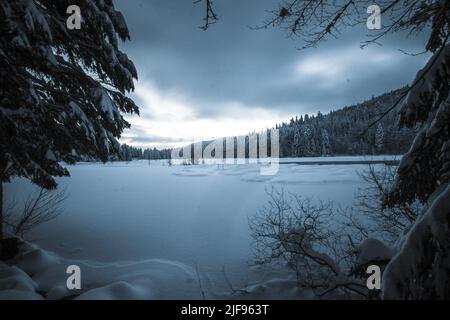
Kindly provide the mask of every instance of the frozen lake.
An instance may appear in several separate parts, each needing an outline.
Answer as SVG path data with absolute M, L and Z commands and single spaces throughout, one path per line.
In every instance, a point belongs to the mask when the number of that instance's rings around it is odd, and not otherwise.
M 61 188 L 66 188 L 70 196 L 64 204 L 64 213 L 55 220 L 41 226 L 27 236 L 43 248 L 57 253 L 65 258 L 103 262 L 136 261 L 155 258 L 177 261 L 196 267 L 214 282 L 221 277 L 224 266 L 234 279 L 245 275 L 248 263 L 252 257 L 248 218 L 258 211 L 267 201 L 265 190 L 271 186 L 308 197 L 325 200 L 331 200 L 343 206 L 352 206 L 355 192 L 363 183 L 357 174 L 357 170 L 364 170 L 368 165 L 315 165 L 281 164 L 278 174 L 271 176 L 261 176 L 258 165 L 226 165 L 222 168 L 215 165 L 169 166 L 166 161 L 143 161 L 121 162 L 104 164 L 92 163 L 82 163 L 68 167 L 72 177 L 58 179 Z M 5 187 L 5 199 L 20 198 L 38 189 L 23 179 L 17 179 Z M 344 161 L 362 159 L 345 157 Z

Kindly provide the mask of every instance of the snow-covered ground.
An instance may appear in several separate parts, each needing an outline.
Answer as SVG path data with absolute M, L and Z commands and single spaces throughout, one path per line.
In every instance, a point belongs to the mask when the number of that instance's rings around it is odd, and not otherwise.
M 68 167 L 72 177 L 58 179 L 61 188 L 66 188 L 70 196 L 64 203 L 64 213 L 56 219 L 33 230 L 27 237 L 44 250 L 36 248 L 30 251 L 50 265 L 37 271 L 32 267 L 31 274 L 39 274 L 33 277 L 41 291 L 51 292 L 50 297 L 60 298 L 71 294 L 65 291 L 66 267 L 71 264 L 81 265 L 85 286 L 83 291 L 97 287 L 107 286 L 85 293 L 80 298 L 104 297 L 115 298 L 133 297 L 138 298 L 217 298 L 231 293 L 229 282 L 236 288 L 250 286 L 253 298 L 264 298 L 267 291 L 293 297 L 309 297 L 305 293 L 295 292 L 292 279 L 273 280 L 280 276 L 273 271 L 257 269 L 248 265 L 252 261 L 251 241 L 247 219 L 266 203 L 265 189 L 271 186 L 283 188 L 287 191 L 324 200 L 331 200 L 343 206 L 351 206 L 355 191 L 363 184 L 356 171 L 365 169 L 366 165 L 313 165 L 281 164 L 278 174 L 271 176 L 260 175 L 259 165 L 217 165 L 169 166 L 167 161 L 134 161 L 127 163 L 82 163 Z M 17 179 L 5 187 L 5 198 L 20 200 L 37 189 L 24 179 Z M 344 157 L 345 161 L 362 159 L 360 157 Z M 21 264 L 34 264 L 27 260 Z M 0 284 L 2 272 L 0 267 Z

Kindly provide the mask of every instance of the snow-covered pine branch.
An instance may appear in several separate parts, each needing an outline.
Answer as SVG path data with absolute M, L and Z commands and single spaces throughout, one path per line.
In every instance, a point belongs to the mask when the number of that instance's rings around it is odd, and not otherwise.
M 133 79 L 137 79 L 137 70 L 124 52 L 119 51 L 118 42 L 128 40 L 130 36 L 123 17 L 114 7 L 112 0 L 94 0 L 76 1 L 82 11 L 82 26 L 80 30 L 68 30 L 66 26 L 66 9 L 74 2 L 67 0 L 11 0 L 0 2 L 0 117 L 0 178 L 2 183 L 16 176 L 27 178 L 43 188 L 56 188 L 55 176 L 66 176 L 70 174 L 58 161 L 73 163 L 84 157 L 106 160 L 110 154 L 119 152 L 120 146 L 116 140 L 130 124 L 123 118 L 122 113 L 138 113 L 138 106 L 124 95 L 134 89 Z M 2 235 L 0 227 L 0 240 Z
M 0 107 L 1 153 L 0 168 L 5 168 L 7 162 L 11 164 L 8 172 L 2 172 L 2 181 L 7 181 L 14 176 L 25 177 L 46 188 L 52 188 L 56 186 L 53 176 L 61 176 L 69 174 L 56 160 L 72 163 L 87 155 L 106 161 L 109 154 L 119 151 L 116 139 L 129 124 L 120 113 L 138 113 L 138 107 L 124 94 L 134 89 L 133 79 L 137 79 L 137 72 L 133 64 L 118 47 L 119 40 L 127 40 L 130 36 L 122 15 L 114 9 L 112 1 L 87 0 L 80 3 L 83 20 L 81 30 L 68 30 L 65 23 L 67 18 L 66 9 L 72 1 L 53 1 L 15 0 L 0 2 L 0 16 L 3 22 L 0 27 L 0 65 L 2 96 Z M 51 152 L 55 158 L 45 157 Z
M 436 52 L 425 67 L 417 74 L 416 79 L 422 78 L 411 90 L 403 106 L 401 113 L 401 124 L 408 126 L 424 123 L 409 152 L 403 157 L 398 172 L 396 183 L 386 200 L 387 205 L 393 206 L 399 203 L 409 203 L 417 199 L 427 201 L 427 205 L 410 229 L 400 242 L 397 255 L 392 259 L 385 272 L 384 281 L 384 297 L 391 299 L 430 299 L 434 298 L 445 299 L 450 298 L 450 261 L 448 257 L 450 250 L 450 98 L 450 43 L 445 44 Z

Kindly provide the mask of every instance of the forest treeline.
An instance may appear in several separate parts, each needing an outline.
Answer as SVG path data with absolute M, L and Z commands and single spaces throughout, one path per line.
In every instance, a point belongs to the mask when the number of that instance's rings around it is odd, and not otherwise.
M 315 115 L 307 114 L 298 116 L 280 124 L 276 124 L 274 128 L 279 130 L 280 146 L 280 157 L 306 157 L 352 155 L 403 154 L 407 151 L 413 140 L 416 133 L 415 128 L 399 128 L 398 123 L 399 117 L 397 108 L 393 110 L 374 125 L 369 126 L 390 108 L 391 108 L 400 97 L 404 87 L 370 99 L 361 103 L 333 111 L 326 114 L 319 112 Z M 121 155 L 110 160 L 116 160 L 129 161 L 133 159 L 170 159 L 172 149 L 141 148 L 122 144 L 121 149 Z M 246 157 L 248 157 L 248 139 L 246 139 Z M 202 141 L 203 149 L 211 141 Z M 257 134 L 261 136 L 267 130 Z
M 290 119 L 289 122 L 276 125 L 276 129 L 279 129 L 280 143 L 280 157 L 287 157 L 357 155 L 390 154 L 402 154 L 406 152 L 411 144 L 416 134 L 415 129 L 407 128 L 399 128 L 398 124 L 399 118 L 398 112 L 399 108 L 395 109 L 390 112 L 373 126 L 369 128 L 370 125 L 396 103 L 404 88 L 392 91 L 358 104 L 342 108 L 324 115 L 319 112 L 315 115 L 305 115 Z

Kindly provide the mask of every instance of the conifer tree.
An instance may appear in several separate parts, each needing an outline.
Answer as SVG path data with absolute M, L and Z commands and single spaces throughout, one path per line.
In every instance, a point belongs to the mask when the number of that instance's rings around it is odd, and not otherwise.
M 131 38 L 122 14 L 115 10 L 112 0 L 9 0 L 0 2 L 0 92 L 0 171 L 1 185 L 14 177 L 25 177 L 43 188 L 52 189 L 58 185 L 53 177 L 70 175 L 68 171 L 58 162 L 74 163 L 83 157 L 96 158 L 106 161 L 111 153 L 117 153 L 120 147 L 117 141 L 124 129 L 131 125 L 123 119 L 123 113 L 138 113 L 138 108 L 132 100 L 124 95 L 134 89 L 133 79 L 137 79 L 137 72 L 131 60 L 118 48 L 119 40 L 124 41 Z M 70 5 L 79 5 L 81 16 L 80 29 L 70 30 L 66 23 L 69 16 L 66 12 Z M 4 237 L 0 226 L 0 240 Z M 0 222 L 2 222 L 2 213 L 0 209 Z M 0 208 L 4 207 L 0 199 Z

